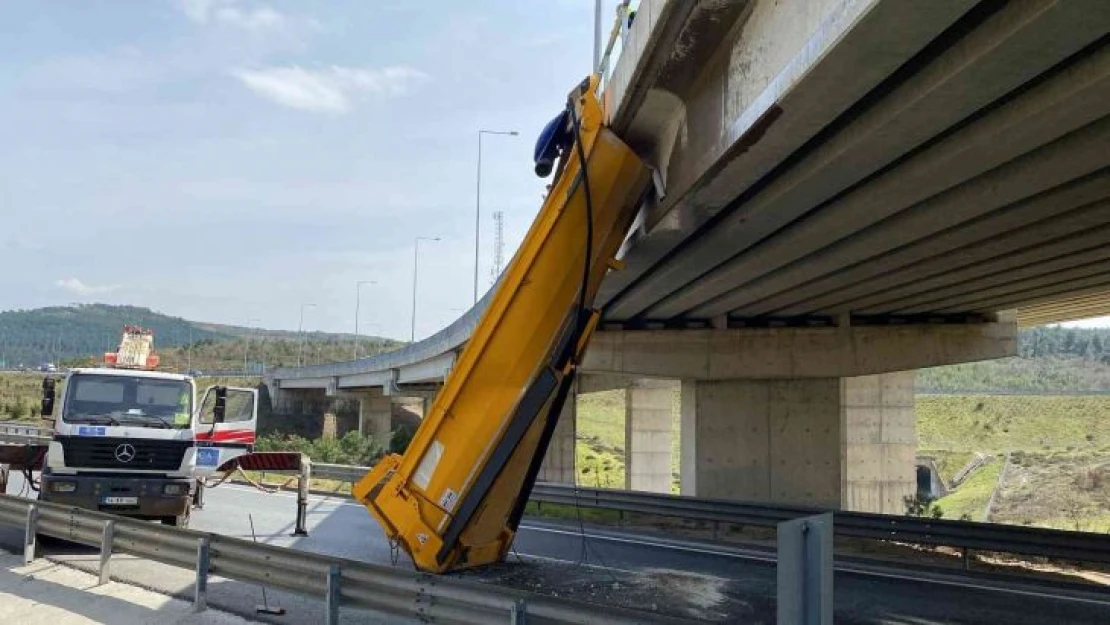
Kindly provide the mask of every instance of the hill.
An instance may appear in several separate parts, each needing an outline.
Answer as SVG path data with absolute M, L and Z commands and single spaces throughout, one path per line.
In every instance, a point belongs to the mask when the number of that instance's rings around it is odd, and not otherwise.
M 269 330 L 191 321 L 139 307 L 87 304 L 75 306 L 0 312 L 0 366 L 14 367 L 21 365 L 32 367 L 47 361 L 70 366 L 100 363 L 103 353 L 116 349 L 124 325 L 133 324 L 154 330 L 156 346 L 164 367 L 174 369 L 242 370 L 246 353 L 248 369 L 258 372 L 265 368 L 294 365 L 301 359 L 308 363 L 336 362 L 351 359 L 354 335 L 316 332 L 305 333 L 303 339 L 295 332 Z M 363 336 L 360 342 L 360 355 L 367 355 L 396 348 L 403 344 L 390 339 Z
M 1110 328 L 1090 328 L 1039 327 L 1020 331 L 1018 339 L 1018 356 L 1006 359 L 923 369 L 917 372 L 917 389 L 922 390 L 975 391 L 1000 390 L 1043 391 L 1110 390 Z

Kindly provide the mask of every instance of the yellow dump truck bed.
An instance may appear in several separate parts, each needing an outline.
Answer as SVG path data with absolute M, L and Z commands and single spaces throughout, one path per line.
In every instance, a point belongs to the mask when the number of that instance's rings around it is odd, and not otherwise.
M 379 521 L 390 538 L 404 546 L 420 570 L 439 572 L 498 561 L 507 553 L 574 373 L 574 368 L 598 316 L 590 307 L 604 275 L 611 267 L 649 182 L 647 169 L 636 155 L 603 125 L 603 112 L 595 95 L 596 77 L 584 82 L 571 96 L 580 125 L 579 136 L 588 167 L 583 178 L 576 144 L 564 151 L 564 162 L 538 215 L 499 284 L 490 304 L 404 455 L 386 457 L 354 487 L 354 494 Z M 593 217 L 588 221 L 587 186 Z M 583 281 L 589 257 L 588 280 Z

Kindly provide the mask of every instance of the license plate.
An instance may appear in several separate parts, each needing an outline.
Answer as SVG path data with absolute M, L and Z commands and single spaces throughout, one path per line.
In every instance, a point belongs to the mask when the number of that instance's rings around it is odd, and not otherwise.
M 103 504 L 108 505 L 137 505 L 138 501 L 138 497 L 104 497 L 102 500 Z

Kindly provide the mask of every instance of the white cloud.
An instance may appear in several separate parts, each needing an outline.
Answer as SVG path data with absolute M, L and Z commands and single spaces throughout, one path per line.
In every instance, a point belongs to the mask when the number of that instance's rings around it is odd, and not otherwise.
M 235 70 L 230 73 L 256 93 L 277 103 L 295 109 L 315 112 L 342 113 L 351 109 L 353 99 L 364 96 L 394 96 L 406 94 L 414 87 L 425 82 L 429 76 L 410 67 L 396 66 L 379 69 L 360 69 L 335 66 L 325 70 L 307 70 L 297 66 L 267 68 L 256 70 Z
M 117 290 L 121 287 L 118 285 L 88 285 L 77 278 L 72 277 L 56 280 L 55 285 L 80 296 L 81 295 L 106 294 Z
M 198 24 L 215 24 L 240 28 L 251 31 L 259 31 L 284 28 L 288 23 L 288 18 L 267 5 L 259 5 L 252 7 L 245 7 L 237 0 L 179 0 L 180 8 L 190 20 Z

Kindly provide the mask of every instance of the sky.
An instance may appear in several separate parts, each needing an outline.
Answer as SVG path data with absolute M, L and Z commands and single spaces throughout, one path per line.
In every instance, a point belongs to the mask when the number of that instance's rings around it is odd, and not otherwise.
M 407 340 L 410 333 L 415 236 L 441 238 L 420 244 L 416 338 L 443 328 L 472 304 L 478 129 L 520 132 L 519 136 L 484 136 L 482 150 L 480 289 L 490 286 L 495 211 L 504 211 L 507 257 L 514 251 L 542 201 L 543 182 L 532 174 L 531 154 L 538 130 L 560 110 L 568 91 L 587 74 L 592 53 L 593 1 L 583 0 L 364 1 L 294 2 L 243 0 L 90 0 L 46 3 L 0 0 L 0 310 L 94 302 L 138 305 L 195 320 L 296 330 L 303 310 L 307 330 L 353 331 L 357 281 L 376 281 L 362 287 L 360 330 Z
M 292 330 L 314 330 L 348 332 L 354 330 L 357 282 L 362 281 L 360 331 L 407 340 L 411 332 L 414 238 L 441 238 L 420 243 L 415 336 L 426 337 L 462 314 L 472 304 L 477 130 L 518 131 L 520 136 L 486 135 L 483 141 L 479 267 L 480 289 L 488 289 L 494 252 L 494 211 L 503 211 L 507 258 L 516 248 L 540 205 L 544 182 L 532 175 L 533 139 L 588 70 L 592 51 L 592 0 L 473 0 L 469 2 L 390 0 L 279 1 L 275 0 L 93 0 L 49 2 L 0 1 L 0 310 L 95 302 L 138 305 L 194 320 Z M 1110 325 L 1106 318 L 1083 325 Z M 606 0 L 605 16 L 617 0 Z

